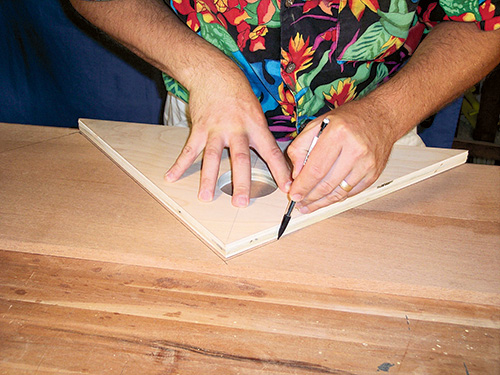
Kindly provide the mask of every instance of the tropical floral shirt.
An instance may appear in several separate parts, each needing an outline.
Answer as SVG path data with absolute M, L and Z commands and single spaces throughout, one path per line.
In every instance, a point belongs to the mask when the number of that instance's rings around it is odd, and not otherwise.
M 427 31 L 440 21 L 459 21 L 474 22 L 483 30 L 500 29 L 500 0 L 262 0 L 169 0 L 169 5 L 190 28 L 232 58 L 245 73 L 262 106 L 271 130 L 277 139 L 288 139 L 294 137 L 308 121 L 351 100 L 364 96 L 398 70 L 411 55 Z M 189 101 L 189 93 L 172 78 L 164 76 L 167 90 L 184 100 Z

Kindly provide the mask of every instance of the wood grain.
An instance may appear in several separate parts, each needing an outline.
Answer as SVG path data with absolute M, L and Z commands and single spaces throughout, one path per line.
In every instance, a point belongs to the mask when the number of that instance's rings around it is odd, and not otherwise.
M 500 167 L 464 165 L 318 223 L 241 256 L 223 261 L 116 165 L 74 129 L 43 129 L 0 124 L 0 133 L 7 135 L 0 161 L 0 375 L 31 374 L 322 374 L 496 374 L 500 373 Z M 15 147 L 31 136 L 30 144 Z
M 0 252 L 0 260 L 7 271 L 0 276 L 2 298 L 0 303 L 2 334 L 0 369 L 8 373 L 53 373 L 57 370 L 66 373 L 109 373 L 132 374 L 141 371 L 150 374 L 197 374 L 201 373 L 286 374 L 352 374 L 375 373 L 382 364 L 391 364 L 391 373 L 452 374 L 460 371 L 465 363 L 469 370 L 479 373 L 498 370 L 498 311 L 484 306 L 472 307 L 451 301 L 445 302 L 391 295 L 305 288 L 295 284 L 251 281 L 244 278 L 218 277 L 196 273 L 168 271 L 152 268 L 76 260 L 27 254 L 23 256 L 10 252 Z M 32 337 L 29 342 L 22 337 Z
M 198 201 L 197 196 L 201 172 L 201 159 L 194 163 L 186 172 L 182 179 L 172 184 L 165 182 L 163 178 L 166 168 L 174 163 L 189 135 L 189 130 L 185 128 L 162 127 L 150 125 L 80 119 L 79 126 L 81 131 L 187 226 L 195 234 L 216 252 L 227 258 L 276 240 L 278 228 L 288 201 L 287 195 L 278 190 L 269 195 L 251 200 L 250 207 L 243 209 L 233 207 L 230 202 L 230 197 L 217 189 L 213 202 L 207 203 Z M 307 215 L 294 214 L 285 233 L 290 233 L 393 192 L 464 163 L 467 157 L 467 151 L 443 149 L 420 148 L 404 146 L 395 146 L 384 172 L 374 184 L 363 192 L 355 196 Z M 222 157 L 220 176 L 230 171 L 230 161 L 226 151 Z M 252 153 L 253 167 L 268 170 L 265 165 L 256 155 Z

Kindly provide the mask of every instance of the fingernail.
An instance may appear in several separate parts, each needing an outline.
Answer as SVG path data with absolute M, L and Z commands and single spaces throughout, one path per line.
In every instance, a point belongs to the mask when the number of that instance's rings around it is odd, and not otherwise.
M 299 194 L 295 194 L 291 196 L 291 199 L 296 202 L 298 202 L 302 200 L 302 196 Z
M 211 194 L 207 190 L 204 190 L 200 191 L 198 196 L 201 201 L 208 202 L 212 200 Z
M 293 181 L 288 181 L 285 185 L 285 192 L 288 193 L 290 189 L 292 182 Z
M 301 214 L 305 214 L 309 213 L 310 210 L 309 210 L 307 206 L 303 206 L 305 207 L 301 207 L 299 210 L 299 212 L 303 213 Z
M 246 207 L 248 204 L 248 198 L 245 196 L 240 196 L 236 197 L 236 206 L 239 207 Z
M 174 180 L 174 179 L 171 172 L 169 170 L 164 176 L 165 180 L 168 182 L 173 182 Z

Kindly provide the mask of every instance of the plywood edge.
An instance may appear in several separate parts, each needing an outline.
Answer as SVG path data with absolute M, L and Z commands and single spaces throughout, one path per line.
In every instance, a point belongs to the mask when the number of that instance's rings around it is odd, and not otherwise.
M 119 153 L 99 137 L 84 121 L 94 121 L 90 119 L 79 119 L 79 128 L 82 134 L 101 150 L 106 155 L 112 160 L 141 186 L 156 200 L 161 204 L 183 224 L 208 246 L 213 249 L 216 253 L 224 258 L 228 257 L 225 244 L 219 238 L 214 235 L 203 226 L 179 205 L 167 195 L 155 184 L 145 176 Z
M 279 222 L 275 227 L 269 228 L 259 232 L 232 242 L 226 245 L 226 258 L 231 258 L 242 254 L 247 251 L 255 249 L 277 240 L 277 235 L 279 226 Z

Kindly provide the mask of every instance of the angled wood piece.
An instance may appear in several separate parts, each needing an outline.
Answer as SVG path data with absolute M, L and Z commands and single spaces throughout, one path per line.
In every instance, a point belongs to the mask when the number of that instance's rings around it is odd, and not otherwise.
M 213 202 L 208 203 L 200 202 L 197 198 L 200 177 L 201 157 L 192 165 L 180 180 L 174 183 L 164 182 L 164 173 L 174 163 L 189 135 L 189 129 L 162 126 L 84 119 L 80 119 L 79 124 L 80 131 L 130 175 L 196 235 L 219 255 L 228 258 L 275 240 L 281 220 L 288 202 L 287 196 L 278 190 L 264 197 L 251 199 L 249 207 L 242 209 L 231 206 L 231 197 L 217 188 Z M 344 201 L 306 215 L 294 212 L 285 235 L 332 216 L 393 192 L 464 163 L 467 157 L 467 151 L 459 150 L 401 146 L 395 145 L 386 168 L 375 184 L 361 193 Z M 254 169 L 268 174 L 266 165 L 253 153 L 252 164 Z M 230 171 L 230 161 L 226 151 L 222 158 L 220 176 Z

